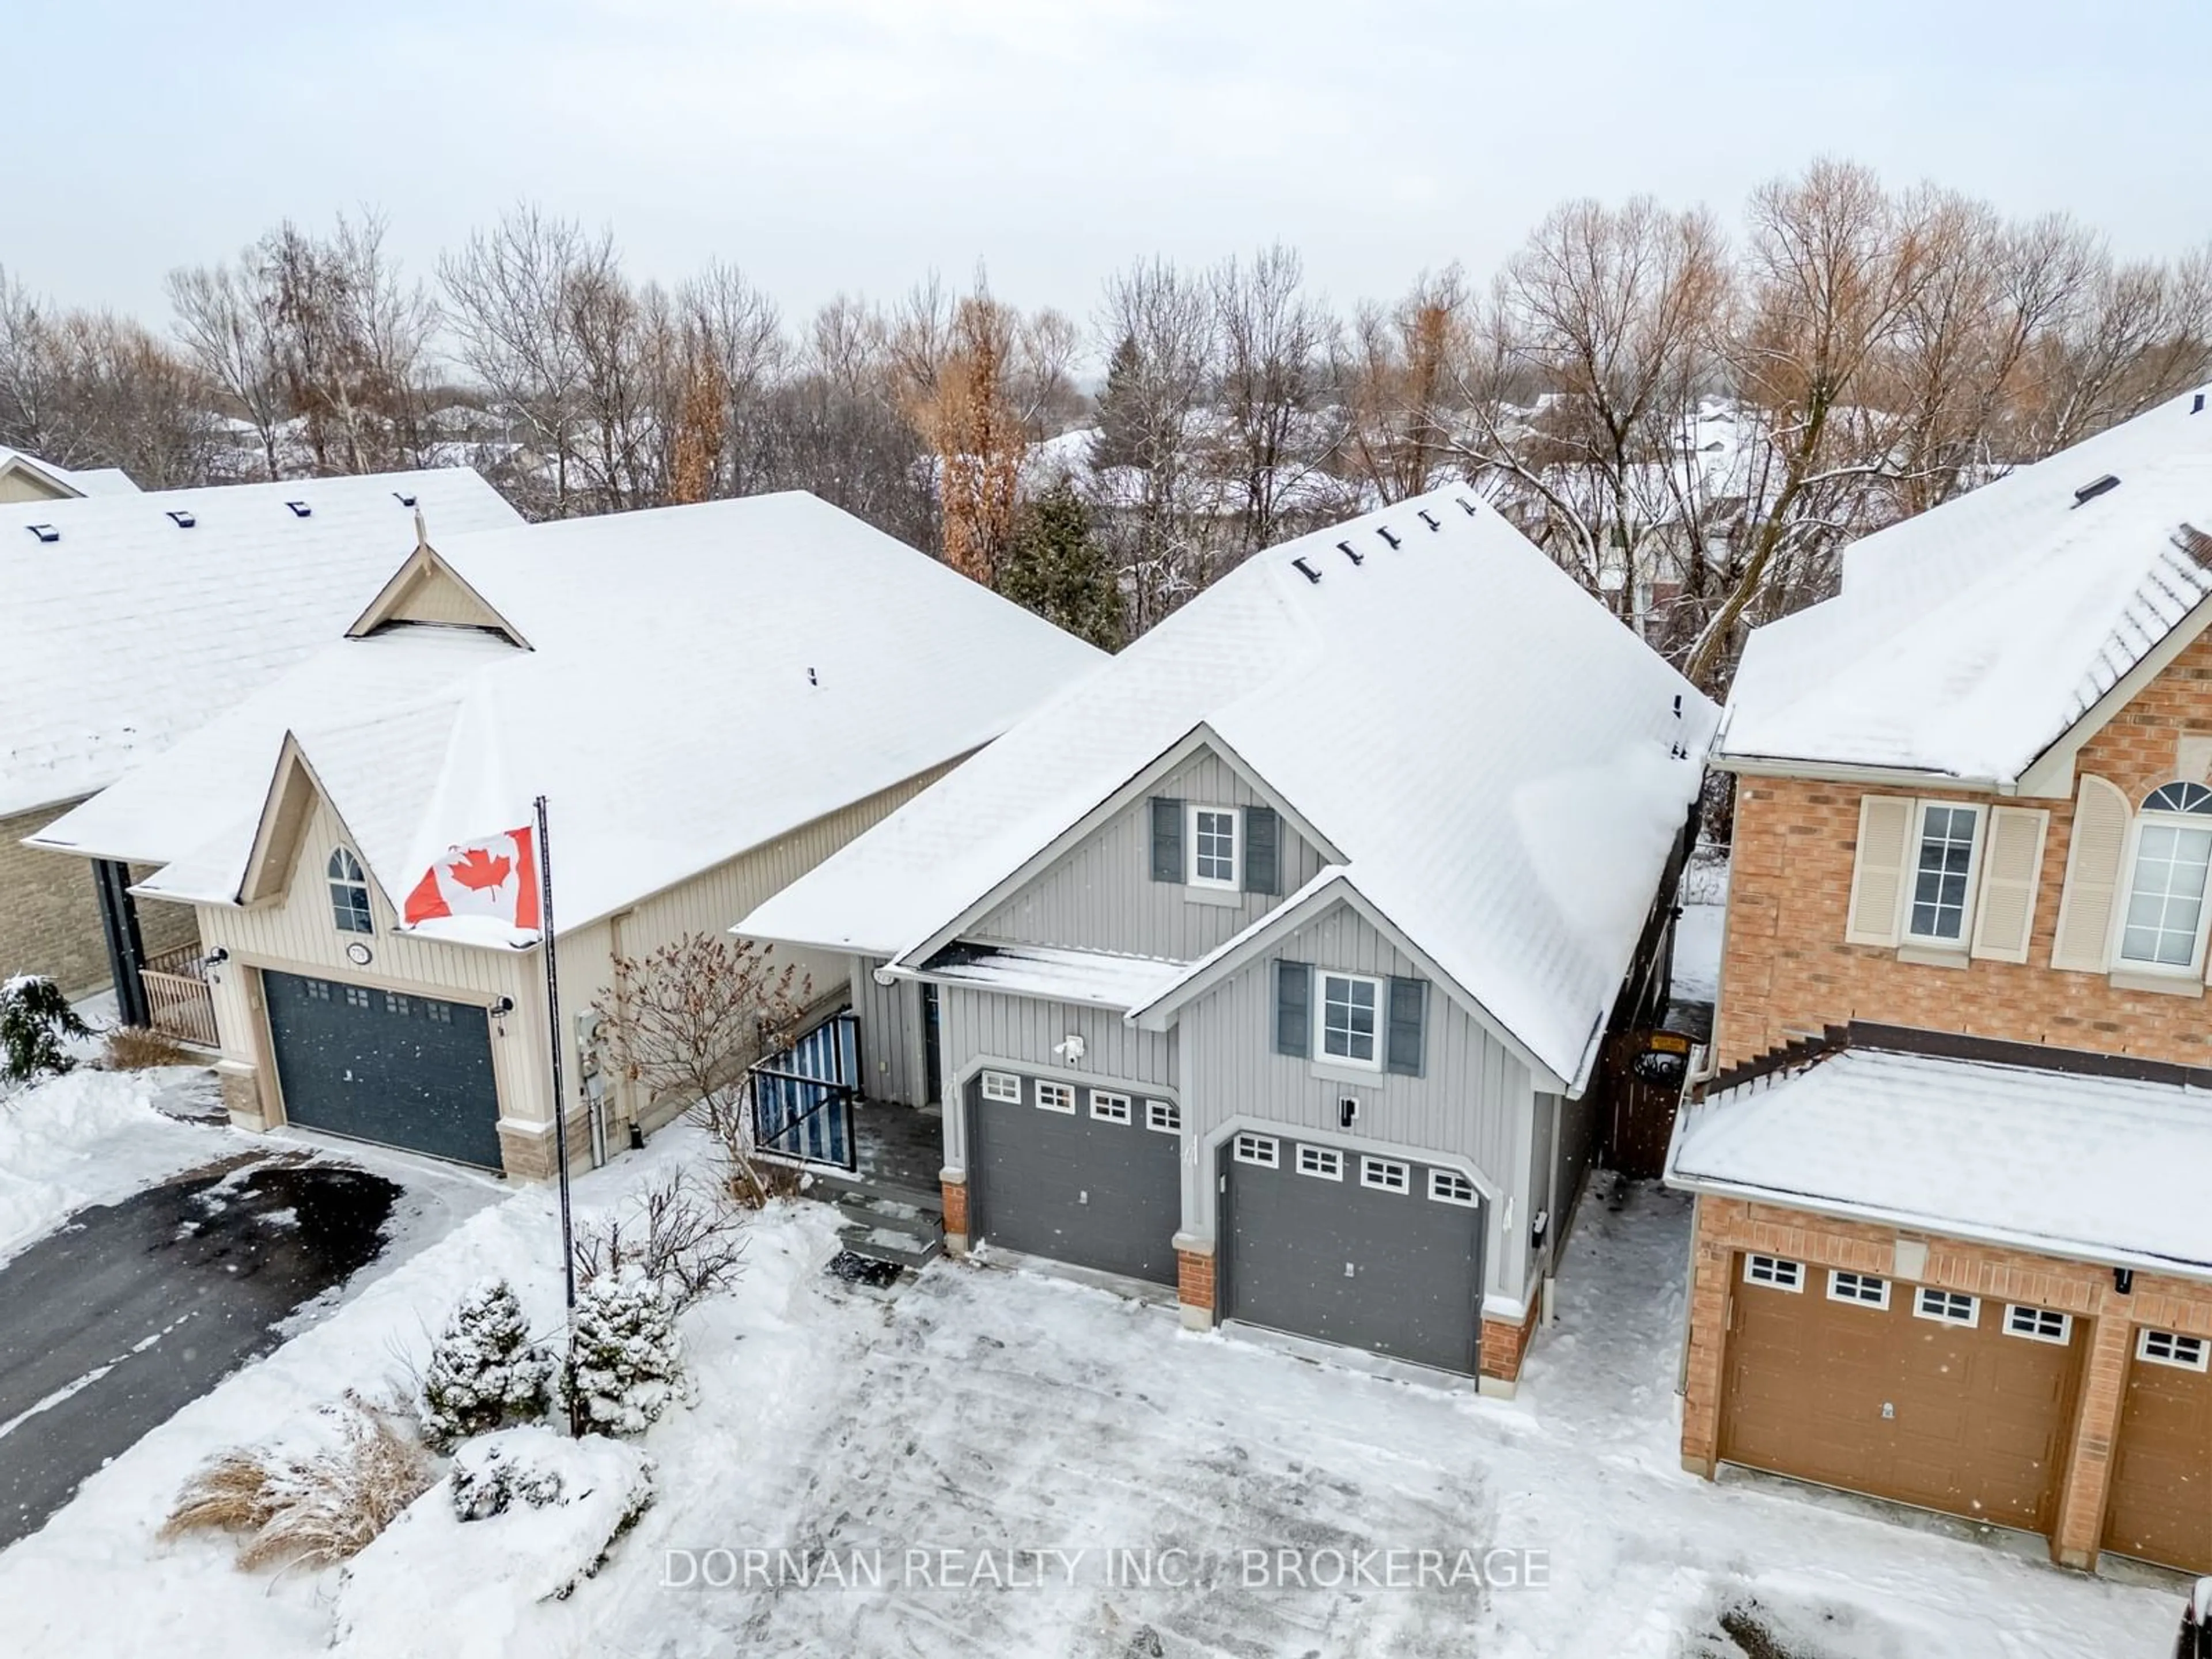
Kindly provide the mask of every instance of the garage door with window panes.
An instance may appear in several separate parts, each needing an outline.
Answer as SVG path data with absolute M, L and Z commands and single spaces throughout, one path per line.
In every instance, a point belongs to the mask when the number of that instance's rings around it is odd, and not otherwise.
M 502 1164 L 496 1127 L 499 1110 L 486 1012 L 483 1007 L 270 970 L 262 975 L 272 1048 L 286 1117 L 293 1124 L 495 1170 Z
M 1474 1374 L 1479 1364 L 1484 1231 L 1481 1197 L 1468 1177 L 1456 1170 L 1267 1133 L 1243 1131 L 1222 1149 L 1217 1287 L 1223 1317 L 1461 1373 Z
M 2009 1527 L 2047 1532 L 2052 1524 L 2081 1359 L 2075 1322 L 2067 1313 L 1752 1253 L 1738 1257 L 1730 1299 L 1720 1454 L 1725 1461 Z
M 971 1224 L 976 1237 L 1024 1253 L 1161 1284 L 1176 1283 L 1177 1263 L 1172 1239 L 1181 1226 L 1181 1113 L 1176 1103 L 1121 1085 L 1091 1086 L 987 1068 L 967 1085 L 970 1146 Z
M 2212 1370 L 2207 1370 L 2212 1344 L 2203 1336 L 2143 1328 L 2136 1330 L 2113 1458 L 2104 1540 L 2106 1550 L 2198 1574 L 2212 1573 Z

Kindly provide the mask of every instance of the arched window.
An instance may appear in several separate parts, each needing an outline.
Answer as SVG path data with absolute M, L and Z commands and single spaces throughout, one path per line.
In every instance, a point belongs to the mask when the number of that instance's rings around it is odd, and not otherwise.
M 344 847 L 334 850 L 325 867 L 335 925 L 340 932 L 366 933 L 374 932 L 366 875 L 357 859 Z
M 2195 782 L 2178 781 L 2161 786 L 2146 799 L 2137 827 L 2134 863 L 2119 952 L 2124 961 L 2164 968 L 2193 969 L 2197 963 L 2206 905 L 2208 871 L 2212 871 L 2212 789 Z

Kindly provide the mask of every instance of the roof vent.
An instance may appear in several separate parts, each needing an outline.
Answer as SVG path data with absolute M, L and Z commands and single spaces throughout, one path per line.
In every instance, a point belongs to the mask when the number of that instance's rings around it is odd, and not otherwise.
M 2206 394 L 2199 391 L 2193 398 L 2191 414 L 2203 412 L 2206 405 Z
M 1293 567 L 1307 578 L 1310 583 L 1318 584 L 1322 579 L 1320 572 L 1307 562 L 1304 556 L 1297 556 L 1291 561 Z
M 311 515 L 312 507 L 304 500 L 291 500 L 285 503 L 295 517 L 303 519 Z
M 2074 495 L 2075 503 L 2077 507 L 2104 495 L 2118 486 L 2122 480 L 2116 475 L 2106 474 L 2078 489 Z
M 42 544 L 56 544 L 60 538 L 60 532 L 51 524 L 33 524 L 26 526 Z
M 167 514 L 177 527 L 189 529 L 196 525 L 196 517 L 191 511 L 184 509 L 168 510 Z
M 1386 526 L 1377 526 L 1377 533 L 1394 550 L 1401 546 L 1400 539 Z
M 1347 539 L 1336 544 L 1337 548 L 1356 566 L 1363 565 L 1364 557 L 1354 549 Z
M 414 492 L 393 491 L 396 501 L 404 507 L 413 508 L 417 506 L 417 496 Z
M 1442 528 L 1439 521 L 1427 510 L 1422 509 L 1417 514 L 1433 532 L 1438 531 Z
M 1455 498 L 1464 512 L 1470 517 L 1478 515 L 1478 507 L 1466 497 L 1462 495 Z

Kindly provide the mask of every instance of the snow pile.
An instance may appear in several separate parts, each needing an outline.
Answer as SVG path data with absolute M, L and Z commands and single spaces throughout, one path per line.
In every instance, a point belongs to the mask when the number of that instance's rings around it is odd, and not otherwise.
M 113 1202 L 164 1178 L 226 1155 L 249 1150 L 252 1143 L 234 1130 L 181 1122 L 161 1110 L 159 1103 L 187 1096 L 202 1105 L 213 1090 L 210 1077 L 199 1068 L 179 1067 L 125 1073 L 82 1069 L 0 1097 L 0 1261 L 4 1261 L 87 1205 Z
M 542 1415 L 552 1365 L 548 1355 L 531 1343 L 526 1320 L 514 1291 L 504 1279 L 481 1282 L 463 1297 L 433 1351 L 423 1378 L 423 1431 L 433 1443 L 446 1444 L 524 1419 Z
M 435 1608 L 441 1659 L 492 1659 L 508 1651 L 520 1614 L 533 1603 L 566 1596 L 604 1561 L 613 1542 L 653 1500 L 653 1461 L 632 1448 L 597 1435 L 571 1441 L 544 1428 L 526 1427 L 486 1436 L 462 1448 L 453 1474 L 431 1489 L 344 1569 L 337 1599 L 337 1653 L 356 1659 L 399 1659 L 423 1652 L 423 1611 Z
M 1673 996 L 1686 1002 L 1717 1002 L 1730 869 L 1726 849 L 1700 847 L 1685 869 L 1677 896 L 1681 910 L 1676 925 L 1672 978 Z

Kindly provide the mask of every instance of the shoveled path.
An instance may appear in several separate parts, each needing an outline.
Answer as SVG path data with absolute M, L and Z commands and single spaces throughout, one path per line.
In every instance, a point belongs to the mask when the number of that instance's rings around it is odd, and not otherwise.
M 376 1174 L 295 1154 L 237 1158 L 176 1178 L 115 1205 L 92 1206 L 0 1268 L 0 1547 L 37 1529 L 93 1473 L 247 1360 L 277 1346 L 286 1316 L 375 1260 L 401 1186 Z

